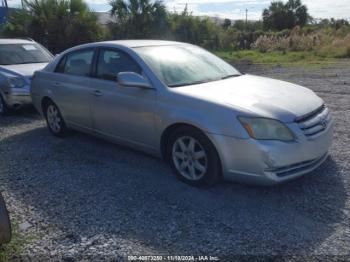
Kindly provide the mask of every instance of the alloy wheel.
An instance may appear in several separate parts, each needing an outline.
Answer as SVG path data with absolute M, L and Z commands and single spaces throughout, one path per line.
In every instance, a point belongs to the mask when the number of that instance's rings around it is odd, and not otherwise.
M 51 105 L 48 106 L 47 111 L 47 119 L 49 126 L 54 133 L 59 133 L 61 129 L 61 123 L 62 121 L 58 110 L 56 106 L 51 104 Z
M 195 139 L 187 136 L 183 136 L 178 138 L 173 145 L 172 152 L 172 158 L 176 168 L 182 176 L 192 181 L 196 181 L 201 179 L 206 173 L 208 169 L 208 163 L 207 156 L 206 152 L 201 144 Z

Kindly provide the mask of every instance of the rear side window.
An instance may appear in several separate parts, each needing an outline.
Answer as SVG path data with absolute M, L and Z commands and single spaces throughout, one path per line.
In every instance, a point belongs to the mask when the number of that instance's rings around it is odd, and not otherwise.
M 70 54 L 67 54 L 66 57 L 62 58 L 56 69 L 56 72 L 58 72 L 71 75 L 82 76 L 90 76 L 91 69 L 93 58 L 94 52 L 93 48 L 89 50 L 77 51 Z
M 100 49 L 97 67 L 97 78 L 114 81 L 118 80 L 117 79 L 117 74 L 121 72 L 133 72 L 141 74 L 141 70 L 137 63 L 128 55 L 122 51 L 116 50 L 104 49 Z
M 64 70 L 66 59 L 67 56 L 64 56 L 59 62 L 59 63 L 56 68 L 55 71 L 55 72 L 62 73 L 64 72 Z

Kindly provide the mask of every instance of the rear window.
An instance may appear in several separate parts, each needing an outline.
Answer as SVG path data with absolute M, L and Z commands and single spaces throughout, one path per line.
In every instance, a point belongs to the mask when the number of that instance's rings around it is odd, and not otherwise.
M 52 55 L 47 51 L 39 45 L 35 43 L 28 43 L 24 44 L 0 44 L 0 65 L 12 65 L 19 64 L 40 63 L 47 63 L 52 59 Z
M 82 76 L 90 76 L 91 69 L 94 52 L 94 49 L 87 49 L 85 50 L 81 50 L 70 53 L 63 57 L 56 68 L 55 72 L 57 72 L 71 75 Z

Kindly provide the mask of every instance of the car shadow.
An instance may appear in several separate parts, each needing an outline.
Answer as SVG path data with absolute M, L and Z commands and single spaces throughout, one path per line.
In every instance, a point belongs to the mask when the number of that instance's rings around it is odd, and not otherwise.
M 51 225 L 64 233 L 60 238 L 53 240 L 59 243 L 79 243 L 84 238 L 91 238 L 97 235 L 102 236 L 106 239 L 112 238 L 125 239 L 143 247 L 140 255 L 145 255 L 145 250 L 153 250 L 153 255 L 158 252 L 181 255 L 188 254 L 205 254 L 223 256 L 253 254 L 253 255 L 308 254 L 314 250 L 334 232 L 336 225 L 344 219 L 342 211 L 347 197 L 344 187 L 342 173 L 336 160 L 331 157 L 319 168 L 311 174 L 289 183 L 273 187 L 260 187 L 224 182 L 210 189 L 200 189 L 188 186 L 176 180 L 167 165 L 160 160 L 80 133 L 75 133 L 65 139 L 59 139 L 51 136 L 45 128 L 41 127 L 5 138 L 0 144 L 12 149 L 5 152 L 0 150 L 0 174 L 7 187 L 21 202 L 32 207 Z M 102 240 L 95 240 L 94 245 L 103 245 Z M 111 248 L 119 248 L 120 243 L 116 242 Z
M 31 106 L 29 107 L 18 110 L 9 112 L 9 115 L 3 116 L 0 115 L 0 128 L 2 128 L 12 126 L 17 126 L 15 127 L 25 124 L 27 124 L 34 121 L 39 120 L 41 119 L 39 114 L 35 109 L 35 108 Z

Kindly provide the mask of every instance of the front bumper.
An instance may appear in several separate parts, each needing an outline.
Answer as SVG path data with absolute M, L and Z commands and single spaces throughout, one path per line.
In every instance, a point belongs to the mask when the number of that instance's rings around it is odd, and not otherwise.
M 211 134 L 207 134 L 216 147 L 222 162 L 223 174 L 225 179 L 247 183 L 265 185 L 271 185 L 281 183 L 301 176 L 312 171 L 322 164 L 328 158 L 328 151 L 332 143 L 333 133 L 333 123 L 331 122 L 325 130 L 319 136 L 310 139 L 305 136 L 297 125 L 293 123 L 288 125 L 297 136 L 297 140 L 292 142 L 272 141 L 260 141 L 252 139 L 242 139 L 226 136 Z
M 12 109 L 19 109 L 23 107 L 28 106 L 32 104 L 32 100 L 30 94 L 30 89 L 25 87 L 26 88 L 15 88 L 4 92 L 4 99 L 8 107 Z

